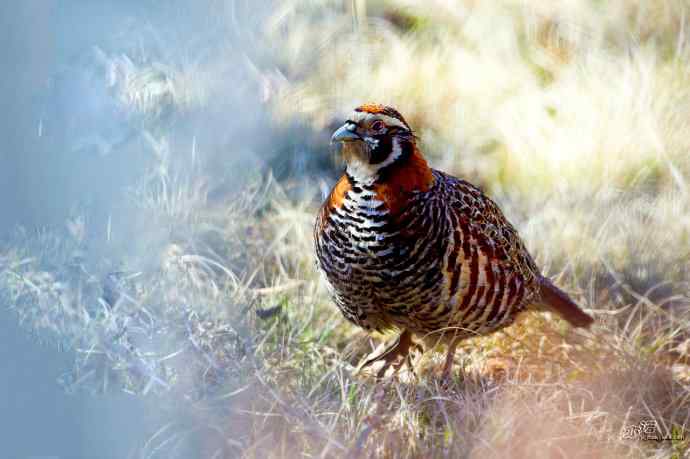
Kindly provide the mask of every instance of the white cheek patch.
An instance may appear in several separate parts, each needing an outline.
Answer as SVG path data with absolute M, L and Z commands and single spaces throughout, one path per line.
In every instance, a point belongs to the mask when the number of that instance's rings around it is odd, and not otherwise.
M 372 137 L 368 136 L 364 137 L 363 136 L 363 140 L 369 145 L 369 147 L 373 149 L 377 147 L 379 143 L 379 139 L 376 139 Z
M 400 142 L 397 138 L 393 138 L 393 150 L 383 162 L 373 165 L 363 161 L 359 156 L 355 156 L 351 157 L 347 164 L 347 173 L 358 182 L 365 184 L 371 184 L 375 182 L 378 177 L 378 171 L 396 161 L 402 154 L 402 150 Z
M 393 147 L 391 152 L 385 160 L 379 164 L 376 165 L 378 170 L 391 164 L 399 158 L 402 154 L 402 150 L 399 139 L 395 138 L 393 140 Z

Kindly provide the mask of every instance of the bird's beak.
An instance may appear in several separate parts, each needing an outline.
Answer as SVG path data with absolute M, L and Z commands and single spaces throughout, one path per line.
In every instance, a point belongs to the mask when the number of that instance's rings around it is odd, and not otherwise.
M 331 138 L 331 143 L 342 142 L 346 142 L 353 141 L 362 140 L 360 136 L 355 132 L 356 128 L 356 125 L 351 123 L 346 123 L 334 132 Z

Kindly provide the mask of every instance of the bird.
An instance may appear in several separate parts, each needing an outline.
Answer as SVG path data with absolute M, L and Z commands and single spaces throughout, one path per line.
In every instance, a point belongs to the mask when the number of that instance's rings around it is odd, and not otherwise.
M 417 143 L 417 136 L 397 109 L 386 105 L 367 103 L 357 107 L 343 125 L 332 134 L 331 143 L 340 144 L 345 170 L 318 211 L 314 227 L 314 241 L 317 263 L 326 280 L 334 302 L 347 320 L 369 332 L 399 331 L 392 342 L 360 364 L 360 370 L 381 360 L 383 365 L 377 374 L 380 378 L 392 366 L 396 371 L 406 362 L 410 364 L 410 350 L 431 338 L 448 346 L 442 376 L 449 377 L 458 343 L 469 337 L 487 335 L 512 324 L 520 312 L 530 309 L 554 311 L 575 327 L 588 328 L 594 321 L 567 294 L 541 273 L 514 226 L 507 220 L 497 204 L 478 187 L 466 181 L 430 167 Z

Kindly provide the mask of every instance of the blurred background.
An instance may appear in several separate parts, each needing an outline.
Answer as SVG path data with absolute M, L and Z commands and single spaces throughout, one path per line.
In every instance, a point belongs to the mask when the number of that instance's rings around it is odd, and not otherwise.
M 528 335 L 552 339 L 559 394 L 580 394 L 582 375 L 654 377 L 610 406 L 598 379 L 578 417 L 515 394 L 531 390 L 516 379 L 497 387 L 511 399 L 560 417 L 546 436 L 575 431 L 586 440 L 599 439 L 589 452 L 661 457 L 687 453 L 687 442 L 622 443 L 617 433 L 625 423 L 651 416 L 673 432 L 686 432 L 689 424 L 690 302 L 690 132 L 690 57 L 687 1 L 669 0 L 599 2 L 354 0 L 311 1 L 155 0 L 110 2 L 31 0 L 0 5 L 4 71 L 0 76 L 0 99 L 3 107 L 0 185 L 0 318 L 3 334 L 0 367 L 0 424 L 2 457 L 292 457 L 296 452 L 323 457 L 386 456 L 376 445 L 404 445 L 409 457 L 498 457 L 512 441 L 539 440 L 509 424 L 492 424 L 512 404 L 483 395 L 470 407 L 467 402 L 487 387 L 462 385 L 447 399 L 477 413 L 475 420 L 444 421 L 410 408 L 409 399 L 439 396 L 439 387 L 424 386 L 394 395 L 383 415 L 375 385 L 352 379 L 348 371 L 370 341 L 340 319 L 315 271 L 310 229 L 318 206 L 343 167 L 327 142 L 334 127 L 357 105 L 369 101 L 396 106 L 414 128 L 432 165 L 482 186 L 506 210 L 542 268 L 597 317 L 605 339 L 565 345 L 562 325 L 555 318 L 531 318 L 506 335 L 478 341 L 467 349 L 467 369 L 493 356 L 527 363 L 534 355 Z M 375 417 L 390 416 L 390 429 L 371 433 Z

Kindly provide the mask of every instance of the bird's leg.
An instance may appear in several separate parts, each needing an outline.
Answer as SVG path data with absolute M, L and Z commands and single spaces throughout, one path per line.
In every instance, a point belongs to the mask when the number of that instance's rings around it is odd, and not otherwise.
M 395 339 L 391 345 L 386 347 L 382 352 L 372 357 L 367 358 L 363 363 L 359 365 L 358 372 L 364 368 L 369 366 L 378 361 L 384 360 L 384 365 L 377 373 L 377 378 L 383 377 L 388 368 L 392 366 L 396 372 L 400 369 L 405 362 L 409 362 L 409 355 L 410 347 L 414 345 L 411 333 L 405 330 Z
M 456 338 L 449 344 L 444 365 L 442 375 L 442 380 L 450 380 L 450 374 L 454 361 L 455 352 L 460 340 L 459 338 Z

